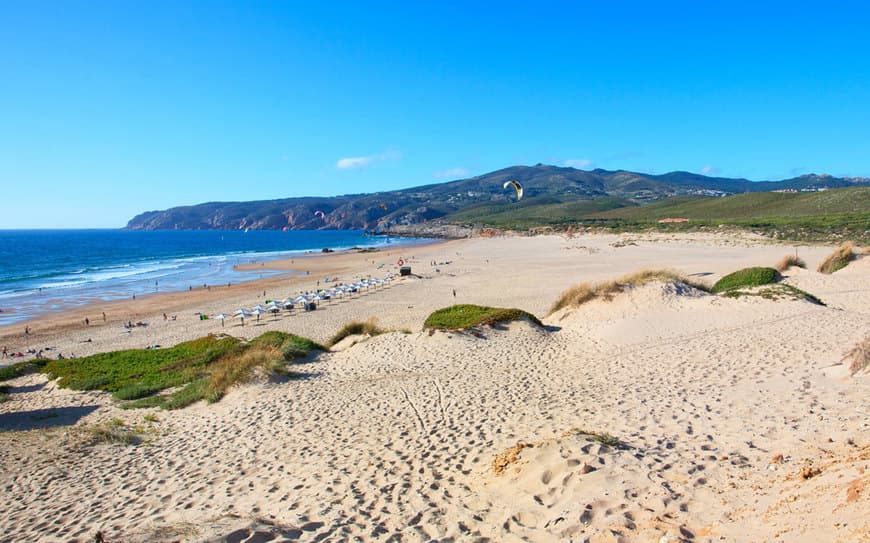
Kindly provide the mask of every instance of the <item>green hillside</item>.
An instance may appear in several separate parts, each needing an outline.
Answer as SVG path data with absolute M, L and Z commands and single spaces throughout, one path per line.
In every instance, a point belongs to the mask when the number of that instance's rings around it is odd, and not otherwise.
M 529 198 L 517 203 L 486 204 L 471 206 L 447 216 L 447 221 L 455 223 L 474 223 L 497 228 L 522 229 L 538 226 L 592 226 L 624 231 L 649 229 L 673 231 L 717 228 L 721 225 L 749 228 L 782 239 L 805 240 L 825 240 L 848 238 L 864 243 L 870 242 L 870 187 L 852 187 L 818 192 L 788 193 L 745 193 L 727 197 L 674 196 L 645 205 L 621 198 L 602 198 L 564 202 L 552 197 Z M 659 223 L 660 218 L 689 218 L 685 223 Z
M 656 220 L 668 217 L 682 217 L 701 220 L 736 219 L 783 217 L 799 217 L 851 213 L 870 213 L 870 187 L 855 187 L 818 192 L 796 193 L 747 193 L 721 198 L 676 198 L 663 200 L 649 205 L 617 209 L 588 215 L 588 218 L 624 219 L 645 221 Z
M 480 223 L 489 226 L 505 228 L 525 228 L 544 225 L 562 225 L 575 222 L 580 218 L 610 210 L 635 207 L 638 205 L 626 199 L 612 198 L 600 198 L 592 200 L 579 200 L 563 202 L 551 197 L 527 198 L 515 203 L 486 204 L 469 207 L 448 216 L 449 221 L 459 223 Z

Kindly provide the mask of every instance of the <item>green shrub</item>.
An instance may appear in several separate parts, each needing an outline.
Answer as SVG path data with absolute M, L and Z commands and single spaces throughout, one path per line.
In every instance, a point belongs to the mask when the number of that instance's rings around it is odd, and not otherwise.
M 762 267 L 753 267 L 740 270 L 723 277 L 712 286 L 712 293 L 719 293 L 736 288 L 760 286 L 777 282 L 781 277 L 778 271 L 774 268 Z
M 531 314 L 519 309 L 496 308 L 466 304 L 460 304 L 441 309 L 432 313 L 424 322 L 424 328 L 456 330 L 465 329 L 481 325 L 490 325 L 501 322 L 515 321 L 525 318 L 537 325 L 543 326 L 538 318 Z

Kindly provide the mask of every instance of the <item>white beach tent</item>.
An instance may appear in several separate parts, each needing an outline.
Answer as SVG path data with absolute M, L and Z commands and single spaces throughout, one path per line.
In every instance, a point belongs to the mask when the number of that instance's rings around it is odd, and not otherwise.
M 238 317 L 241 318 L 241 323 L 243 327 L 244 325 L 244 319 L 252 316 L 252 314 L 245 309 L 244 308 L 240 308 L 234 312 L 234 317 Z
M 220 313 L 214 316 L 211 318 L 216 319 L 220 319 L 222 328 L 224 325 L 224 321 L 227 317 L 228 318 L 232 316 L 224 313 Z

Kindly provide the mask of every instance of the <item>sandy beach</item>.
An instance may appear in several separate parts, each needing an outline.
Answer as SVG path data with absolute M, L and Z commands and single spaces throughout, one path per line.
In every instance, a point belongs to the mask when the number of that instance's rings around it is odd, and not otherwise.
M 813 271 L 834 247 L 778 244 L 753 235 L 695 233 L 475 238 L 365 253 L 318 255 L 260 266 L 311 273 L 96 305 L 0 328 L 0 343 L 13 352 L 38 349 L 78 356 L 121 349 L 171 345 L 215 332 L 249 339 L 274 329 L 325 342 L 347 322 L 375 317 L 389 332 L 307 360 L 294 378 L 264 379 L 236 388 L 216 404 L 201 403 L 178 411 L 120 409 L 108 393 L 64 390 L 38 373 L 8 381 L 8 400 L 0 403 L 1 539 L 12 541 L 93 541 L 98 531 L 107 542 L 208 541 L 534 541 L 645 542 L 870 541 L 870 374 L 849 375 L 839 363 L 845 352 L 870 333 L 870 258 L 865 256 L 830 276 Z M 753 297 L 728 298 L 666 283 L 652 283 L 604 300 L 547 314 L 560 293 L 579 282 L 605 280 L 643 269 L 671 269 L 710 285 L 726 274 L 748 266 L 770 266 L 795 251 L 808 266 L 786 270 L 784 282 L 815 295 L 828 305 Z M 198 318 L 317 288 L 327 276 L 345 282 L 395 271 L 401 257 L 414 272 L 383 287 L 321 304 L 316 311 L 225 322 Z M 520 308 L 542 318 L 544 328 L 523 321 L 485 329 L 479 334 L 422 331 L 423 320 L 433 311 L 457 303 Z M 146 439 L 137 445 L 82 443 L 87 428 L 115 419 L 138 428 Z M 615 436 L 617 443 L 595 441 L 595 434 Z M 127 321 L 150 323 L 147 327 L 122 328 Z

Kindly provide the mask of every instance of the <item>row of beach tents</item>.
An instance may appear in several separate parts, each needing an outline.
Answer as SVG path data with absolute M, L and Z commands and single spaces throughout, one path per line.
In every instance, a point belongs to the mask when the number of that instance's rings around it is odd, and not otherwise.
M 393 281 L 393 275 L 389 274 L 383 278 L 366 278 L 350 284 L 341 284 L 331 287 L 288 297 L 282 300 L 274 300 L 264 305 L 258 304 L 250 308 L 240 308 L 231 313 L 220 313 L 209 317 L 213 319 L 220 319 L 223 327 L 225 318 L 239 318 L 244 326 L 244 319 L 254 317 L 259 320 L 261 315 L 272 314 L 277 318 L 281 311 L 291 311 L 298 306 L 308 311 L 316 308 L 317 304 L 337 298 L 341 299 L 359 292 L 386 286 Z

